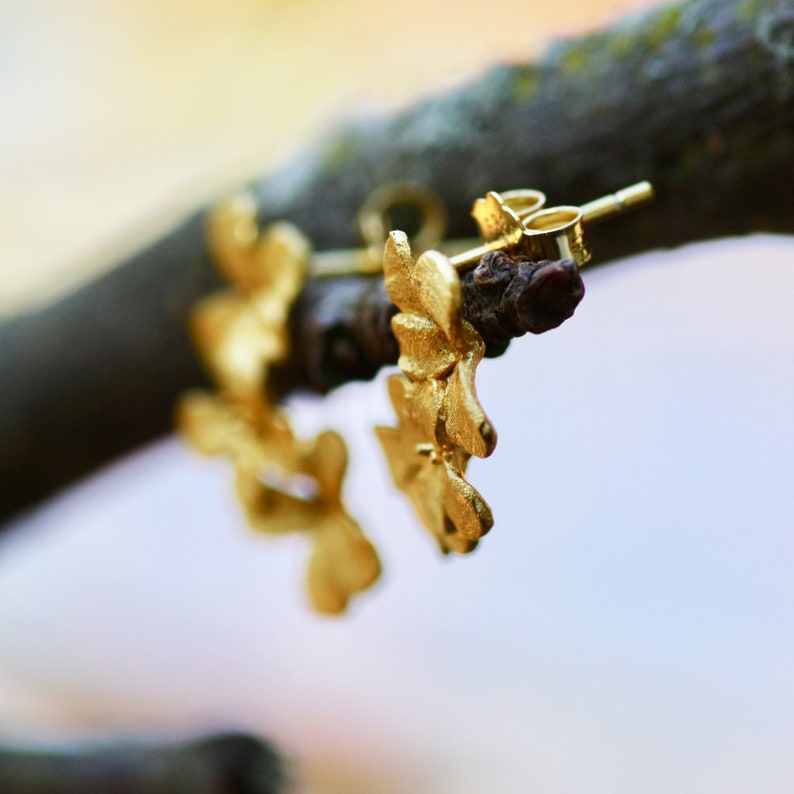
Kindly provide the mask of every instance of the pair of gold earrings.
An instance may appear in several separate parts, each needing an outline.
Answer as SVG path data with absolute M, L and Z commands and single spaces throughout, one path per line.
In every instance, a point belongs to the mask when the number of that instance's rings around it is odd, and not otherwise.
M 281 222 L 259 230 L 254 200 L 244 195 L 226 201 L 210 212 L 207 231 L 210 251 L 231 288 L 205 298 L 193 311 L 191 323 L 196 344 L 217 386 L 217 392 L 190 392 L 179 401 L 177 425 L 202 453 L 227 456 L 234 462 L 237 493 L 250 526 L 269 535 L 305 531 L 313 542 L 306 580 L 312 605 L 323 613 L 342 613 L 353 595 L 372 586 L 382 570 L 374 547 L 345 508 L 340 494 L 348 457 L 343 439 L 331 430 L 309 440 L 296 438 L 285 414 L 268 393 L 270 368 L 286 359 L 290 345 L 288 326 L 290 310 L 308 276 L 383 272 L 387 294 L 399 310 L 390 323 L 400 351 L 398 364 L 403 373 L 388 377 L 389 396 L 397 416 L 397 427 L 376 427 L 395 485 L 404 491 L 443 552 L 469 553 L 494 523 L 490 507 L 464 476 L 470 458 L 491 455 L 497 436 L 477 398 L 473 379 L 486 347 L 480 334 L 464 317 L 460 273 L 477 265 L 483 256 L 500 250 L 530 261 L 571 259 L 577 268 L 591 259 L 583 227 L 648 201 L 653 194 L 649 183 L 640 183 L 586 205 L 545 208 L 545 195 L 532 189 L 489 194 L 475 201 L 472 212 L 482 237 L 476 246 L 456 244 L 464 252 L 449 256 L 435 249 L 443 234 L 443 209 L 430 192 L 402 185 L 389 185 L 375 192 L 362 209 L 358 221 L 367 245 L 362 251 L 312 254 L 307 239 L 292 225 Z M 414 205 L 424 219 L 413 245 L 424 253 L 416 258 L 406 233 L 388 230 L 388 208 L 398 203 Z

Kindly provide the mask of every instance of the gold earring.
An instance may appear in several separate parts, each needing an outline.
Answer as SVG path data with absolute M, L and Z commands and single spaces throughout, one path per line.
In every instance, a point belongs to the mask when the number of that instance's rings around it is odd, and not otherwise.
M 580 207 L 566 206 L 544 209 L 545 195 L 537 190 L 517 190 L 501 194 L 492 192 L 474 202 L 473 213 L 483 239 L 482 245 L 450 257 L 431 249 L 415 260 L 405 233 L 392 231 L 386 244 L 383 265 L 387 292 L 400 311 L 391 321 L 400 352 L 398 364 L 403 374 L 389 377 L 389 394 L 398 419 L 398 427 L 376 427 L 395 485 L 407 494 L 424 525 L 431 531 L 443 552 L 468 553 L 494 524 L 491 510 L 480 494 L 464 477 L 471 456 L 485 457 L 493 453 L 497 435 L 475 395 L 475 371 L 486 349 L 480 334 L 464 319 L 461 284 L 457 272 L 476 266 L 485 255 L 498 251 L 529 260 L 573 260 L 578 267 L 589 261 L 591 255 L 584 236 L 584 223 L 602 220 L 651 200 L 651 184 L 643 182 Z
M 492 190 L 474 202 L 472 213 L 484 242 L 480 246 L 451 257 L 450 261 L 457 270 L 464 270 L 477 264 L 485 254 L 496 251 L 509 251 L 512 256 L 522 256 L 533 261 L 571 259 L 580 267 L 591 260 L 591 252 L 584 237 L 584 224 L 592 225 L 643 205 L 654 199 L 650 182 L 643 181 L 580 206 L 567 205 L 544 209 L 545 195 L 537 190 L 515 190 L 500 194 Z
M 573 269 L 590 260 L 582 226 L 644 203 L 653 193 L 645 182 L 581 207 L 544 208 L 546 196 L 532 189 L 489 194 L 475 202 L 473 213 L 483 241 L 472 249 L 470 241 L 448 243 L 449 249 L 469 251 L 450 256 L 432 249 L 441 239 L 445 216 L 439 201 L 427 189 L 389 184 L 369 197 L 358 218 L 366 246 L 362 251 L 325 252 L 311 256 L 308 241 L 290 224 L 281 223 L 259 230 L 254 201 L 246 195 L 223 203 L 209 216 L 208 239 L 215 261 L 232 286 L 202 301 L 191 316 L 194 339 L 217 385 L 218 393 L 194 392 L 185 395 L 178 406 L 178 425 L 196 448 L 205 453 L 226 456 L 234 462 L 237 493 L 250 526 L 264 533 L 282 534 L 305 530 L 314 543 L 306 575 L 313 607 L 325 613 L 343 612 L 353 595 L 370 587 L 381 574 L 377 552 L 342 504 L 341 489 L 347 462 L 346 446 L 338 434 L 328 430 L 309 440 L 298 439 L 268 390 L 269 369 L 289 353 L 288 315 L 307 275 L 324 276 L 383 271 L 388 294 L 400 311 L 391 319 L 403 374 L 389 377 L 389 393 L 399 421 L 398 427 L 376 427 L 395 484 L 406 493 L 443 552 L 469 553 L 493 524 L 491 509 L 464 476 L 471 456 L 490 456 L 497 437 L 475 394 L 475 371 L 486 350 L 481 335 L 464 317 L 460 273 L 478 264 L 485 254 L 500 250 L 517 259 L 573 259 Z M 389 211 L 406 204 L 421 219 L 415 245 L 423 253 L 415 259 L 406 234 L 394 230 L 388 235 L 382 260 L 374 253 L 383 246 Z
M 462 316 L 462 289 L 455 270 L 444 255 L 432 250 L 414 260 L 406 235 L 392 231 L 386 246 L 383 265 L 388 295 L 401 311 L 391 322 L 401 353 L 398 363 L 404 374 L 389 377 L 389 393 L 400 423 L 397 428 L 379 427 L 375 429 L 385 451 L 395 485 L 407 493 L 424 524 L 434 535 L 442 551 L 469 552 L 494 523 L 489 506 L 463 476 L 471 455 L 488 456 L 496 445 L 496 435 L 476 397 L 474 382 L 475 368 L 484 355 L 485 346 L 478 332 Z
M 308 441 L 295 437 L 284 412 L 274 404 L 267 391 L 268 368 L 286 357 L 289 347 L 287 321 L 290 308 L 306 278 L 309 260 L 309 243 L 291 224 L 276 224 L 260 232 L 257 226 L 253 199 L 243 196 L 223 203 L 209 215 L 208 240 L 217 266 L 233 286 L 200 302 L 192 314 L 193 333 L 198 347 L 218 387 L 218 393 L 190 392 L 178 404 L 177 424 L 199 452 L 224 455 L 234 462 L 237 493 L 250 526 L 269 535 L 305 531 L 314 542 L 306 578 L 311 602 L 319 612 L 334 613 L 343 612 L 352 596 L 370 587 L 381 574 L 377 552 L 342 504 L 341 489 L 348 456 L 342 437 L 329 430 Z

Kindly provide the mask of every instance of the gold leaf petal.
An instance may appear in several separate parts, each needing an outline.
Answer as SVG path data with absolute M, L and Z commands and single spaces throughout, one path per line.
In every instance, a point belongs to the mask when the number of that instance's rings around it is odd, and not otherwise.
M 506 204 L 498 193 L 491 191 L 486 194 L 485 198 L 479 198 L 474 202 L 472 214 L 479 227 L 481 237 L 487 242 L 503 239 L 510 245 L 518 243 L 522 238 L 524 231 L 524 227 L 517 214 Z
M 398 364 L 401 369 L 410 379 L 415 381 L 430 378 L 441 378 L 450 372 L 457 359 L 457 352 L 450 348 L 447 338 L 432 320 L 415 314 L 400 313 L 394 316 L 391 321 L 392 330 L 398 342 L 400 353 Z
M 392 300 L 403 312 L 429 318 L 434 321 L 454 344 L 458 334 L 461 316 L 462 296 L 459 278 L 454 268 L 444 255 L 435 251 L 425 252 L 417 262 L 413 259 L 407 237 L 402 231 L 392 231 L 387 241 L 384 256 L 384 274 L 387 291 Z
M 215 262 L 224 277 L 242 291 L 248 293 L 264 288 L 279 296 L 282 301 L 291 302 L 297 294 L 306 273 L 310 249 L 308 241 L 296 227 L 286 222 L 272 224 L 260 235 L 256 217 L 256 201 L 250 194 L 244 193 L 221 202 L 207 217 L 208 242 Z
M 394 410 L 398 417 L 402 431 L 401 437 L 406 445 L 406 450 L 412 454 L 417 445 L 429 442 L 435 442 L 446 383 L 432 379 L 412 383 L 405 377 L 398 374 L 389 377 L 388 388 Z
M 284 357 L 287 345 L 287 334 L 283 325 L 268 326 L 262 323 L 248 302 L 227 291 L 202 302 L 193 313 L 191 320 L 194 337 L 213 376 L 220 386 L 235 392 L 258 391 L 262 389 L 268 365 Z
M 412 503 L 421 522 L 434 536 L 443 552 L 467 553 L 476 546 L 476 541 L 491 525 L 490 512 L 478 493 L 465 481 L 462 474 L 470 455 L 459 449 L 443 450 L 433 439 L 434 427 L 423 431 L 413 414 L 418 390 L 433 384 L 443 393 L 444 385 L 432 379 L 418 384 L 410 383 L 400 375 L 389 378 L 389 391 L 400 422 L 398 428 L 378 427 L 376 432 L 386 455 L 395 485 L 405 492 Z M 471 505 L 462 503 L 471 498 Z
M 310 247 L 308 240 L 294 225 L 284 222 L 269 224 L 257 242 L 251 262 L 251 281 L 255 289 L 265 290 L 273 299 L 288 307 L 297 296 L 307 275 Z
M 207 216 L 207 238 L 214 262 L 223 276 L 229 281 L 248 293 L 254 286 L 256 281 L 251 277 L 250 262 L 250 254 L 257 241 L 259 232 L 256 220 L 256 204 L 252 195 L 243 192 L 218 204 Z
M 458 475 L 450 484 L 450 474 L 453 470 L 438 458 L 435 462 L 427 461 L 406 491 L 415 508 L 420 520 L 435 538 L 442 552 L 447 553 L 451 551 L 462 554 L 470 552 L 476 545 L 476 537 L 472 538 L 468 534 L 475 534 L 479 525 L 472 522 L 471 507 L 459 506 L 460 496 L 457 481 L 466 482 Z
M 327 518 L 327 527 L 318 531 L 307 571 L 307 582 L 310 598 L 315 609 L 326 614 L 336 614 L 344 612 L 352 595 L 368 588 L 379 578 L 381 567 L 378 556 L 373 546 L 362 533 L 357 523 L 341 510 Z
M 217 292 L 210 296 L 199 301 L 190 313 L 190 330 L 197 347 L 203 356 L 208 362 L 216 355 L 215 351 L 236 317 L 245 311 L 246 302 L 237 295 L 233 290 L 228 289 Z
M 463 448 L 470 454 L 485 458 L 493 452 L 497 440 L 495 430 L 485 414 L 477 398 L 474 382 L 476 367 L 482 358 L 484 349 L 481 339 L 479 344 L 460 360 L 448 380 L 443 404 L 444 429 L 448 442 Z
M 444 397 L 447 387 L 447 382 L 428 378 L 428 380 L 407 384 L 410 398 L 407 402 L 406 420 L 414 425 L 422 437 L 422 442 L 440 442 L 439 435 L 442 424 L 442 416 Z
M 327 430 L 320 433 L 316 438 L 312 449 L 307 458 L 307 469 L 317 481 L 319 489 L 319 497 L 324 504 L 340 504 L 340 492 L 348 461 L 347 449 L 344 441 L 340 435 L 334 431 Z
M 185 394 L 178 402 L 176 413 L 176 423 L 181 432 L 185 434 L 196 449 L 206 455 L 229 454 L 236 447 L 232 440 L 239 429 L 238 424 L 226 405 L 208 392 L 192 391 Z
M 243 506 L 249 525 L 258 532 L 277 535 L 306 530 L 310 531 L 314 529 L 320 519 L 316 506 L 275 488 L 269 487 L 260 481 L 257 470 L 242 466 L 237 466 L 235 484 L 238 497 Z
M 462 476 L 462 472 L 455 462 L 448 460 L 445 464 L 448 479 L 443 498 L 444 509 L 450 520 L 459 534 L 470 541 L 476 541 L 489 531 L 493 524 L 492 512 L 477 490 L 472 487 Z
M 414 265 L 414 261 L 407 235 L 400 231 L 391 231 L 387 240 L 384 252 L 384 276 L 386 289 L 393 303 L 404 312 L 419 314 L 424 314 L 420 295 L 417 295 L 415 287 L 411 280 L 411 275 Z
M 458 340 L 462 332 L 460 325 L 462 320 L 462 292 L 458 274 L 447 257 L 437 251 L 427 251 L 419 257 L 411 273 L 412 285 L 423 308 L 423 313 L 436 323 L 455 347 L 459 347 Z

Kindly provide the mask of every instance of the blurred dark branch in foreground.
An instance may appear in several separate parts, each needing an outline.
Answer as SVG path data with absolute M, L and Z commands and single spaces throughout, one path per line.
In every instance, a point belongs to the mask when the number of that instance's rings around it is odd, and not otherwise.
M 300 226 L 319 250 L 354 245 L 353 216 L 374 187 L 393 180 L 409 180 L 436 191 L 449 211 L 451 236 L 469 236 L 475 231 L 468 214 L 472 200 L 486 191 L 530 186 L 547 192 L 551 203 L 578 204 L 645 178 L 653 182 L 659 197 L 654 207 L 588 234 L 597 260 L 701 239 L 759 231 L 794 232 L 794 46 L 794 11 L 781 0 L 693 0 L 630 19 L 603 33 L 552 47 L 537 65 L 498 66 L 472 85 L 418 104 L 392 117 L 359 122 L 329 138 L 289 167 L 264 179 L 256 188 L 261 222 L 287 218 Z M 48 308 L 5 322 L 0 331 L 0 518 L 6 518 L 118 455 L 171 430 L 173 402 L 182 390 L 205 382 L 186 332 L 186 316 L 195 299 L 219 285 L 205 246 L 202 217 L 198 215 L 102 278 Z M 282 390 L 310 386 L 321 389 L 374 372 L 389 348 L 351 329 L 380 286 L 365 277 L 310 282 L 294 308 L 295 354 L 279 376 Z
M 0 749 L 0 790 L 5 794 L 276 794 L 282 790 L 284 780 L 279 762 L 274 752 L 263 741 L 241 734 L 230 734 L 179 744 L 166 745 L 146 744 L 120 744 L 101 749 L 58 753 L 54 752 L 26 752 Z

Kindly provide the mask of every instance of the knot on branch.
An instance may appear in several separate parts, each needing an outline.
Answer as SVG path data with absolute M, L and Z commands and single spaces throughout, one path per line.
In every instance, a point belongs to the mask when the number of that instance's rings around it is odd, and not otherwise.
M 462 276 L 464 315 L 480 333 L 486 344 L 486 356 L 493 357 L 503 353 L 512 338 L 521 336 L 527 332 L 539 334 L 557 327 L 573 314 L 585 291 L 576 263 L 571 260 L 533 262 L 524 258 L 513 258 L 502 252 L 494 252 L 485 255 L 476 267 Z
M 271 385 L 278 396 L 301 387 L 323 394 L 348 381 L 372 379 L 382 366 L 397 363 L 398 347 L 390 326 L 391 318 L 398 312 L 388 296 L 381 276 L 349 276 L 328 280 L 320 278 L 310 279 L 293 307 L 291 319 L 292 352 L 288 361 L 271 371 Z
M 275 394 L 284 394 L 297 387 L 306 386 L 319 393 L 325 393 L 347 381 L 372 379 L 381 366 L 396 363 L 399 350 L 389 323 L 397 310 L 388 296 L 382 277 L 351 277 L 332 280 L 310 279 L 293 307 L 291 322 L 292 352 L 289 360 L 273 368 L 270 377 Z M 539 334 L 555 328 L 571 316 L 585 292 L 576 264 L 570 260 L 534 262 L 496 252 L 484 256 L 478 266 L 461 277 L 463 316 L 480 333 L 486 346 L 485 356 L 494 357 L 503 354 L 511 339 L 528 333 Z

